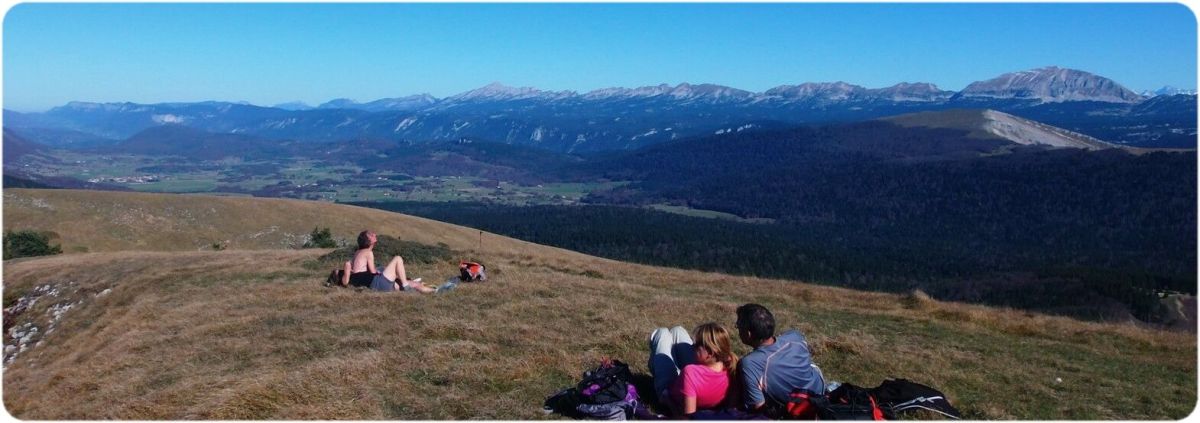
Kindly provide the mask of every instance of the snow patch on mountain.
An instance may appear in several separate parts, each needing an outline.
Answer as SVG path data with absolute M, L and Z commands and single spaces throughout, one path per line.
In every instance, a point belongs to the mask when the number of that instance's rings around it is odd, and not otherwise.
M 1153 91 L 1149 90 L 1145 90 L 1140 93 L 1143 97 L 1148 97 L 1176 95 L 1182 94 L 1187 95 L 1197 95 L 1197 90 L 1189 90 L 1181 89 L 1168 85 Z
M 274 121 L 268 121 L 262 126 L 275 129 L 282 129 L 286 127 L 296 123 L 298 121 L 297 118 L 289 118 L 284 120 Z
M 416 122 L 418 120 L 414 117 L 407 117 L 400 121 L 396 127 L 393 132 L 399 132 L 402 130 L 406 129 Z
M 185 120 L 183 117 L 172 114 L 157 114 L 150 117 L 152 121 L 158 124 L 182 124 Z
M 647 137 L 652 136 L 658 133 L 659 131 L 655 128 L 651 128 L 650 130 L 644 133 L 638 135 L 634 135 L 631 139 L 632 140 L 636 140 L 639 138 Z

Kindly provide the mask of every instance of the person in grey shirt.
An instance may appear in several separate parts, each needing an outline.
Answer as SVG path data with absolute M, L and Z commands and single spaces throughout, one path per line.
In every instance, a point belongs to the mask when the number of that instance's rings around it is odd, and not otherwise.
M 736 326 L 741 342 L 755 349 L 740 360 L 738 368 L 742 389 L 742 404 L 746 411 L 769 413 L 786 405 L 793 390 L 798 388 L 820 394 L 824 393 L 825 381 L 820 369 L 813 363 L 810 351 L 804 335 L 793 329 L 775 337 L 775 319 L 768 309 L 758 304 L 746 304 L 738 307 Z

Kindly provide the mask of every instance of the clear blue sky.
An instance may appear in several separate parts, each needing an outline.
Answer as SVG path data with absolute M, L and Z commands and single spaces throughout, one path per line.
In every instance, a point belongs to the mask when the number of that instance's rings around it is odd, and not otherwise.
M 74 100 L 152 102 L 215 100 L 244 101 L 265 105 L 300 100 L 314 105 L 340 96 L 362 101 L 420 93 L 444 97 L 497 81 L 510 85 L 582 92 L 602 87 L 709 82 L 758 92 L 777 85 L 839 80 L 874 88 L 902 82 L 930 82 L 951 90 L 1007 72 L 1052 65 L 1080 69 L 1108 77 L 1136 91 L 1169 85 L 1189 89 L 1197 87 L 1197 27 L 1192 10 L 1176 4 L 319 4 L 20 4 L 9 10 L 3 24 L 3 107 L 21 111 L 39 111 Z

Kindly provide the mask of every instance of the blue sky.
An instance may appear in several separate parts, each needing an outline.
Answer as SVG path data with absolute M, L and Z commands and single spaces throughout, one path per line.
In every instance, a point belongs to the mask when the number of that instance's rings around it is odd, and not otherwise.
M 951 90 L 1007 72 L 1054 65 L 1088 71 L 1112 79 L 1135 91 L 1170 86 L 1196 88 L 1197 21 L 1191 10 L 1180 4 L 21 4 L 7 11 L 3 26 L 3 108 L 36 112 L 74 100 L 106 102 L 243 101 L 264 105 L 300 100 L 314 105 L 340 96 L 363 101 L 421 93 L 444 97 L 497 81 L 510 85 L 582 92 L 603 87 L 710 82 L 758 92 L 778 85 L 840 80 L 873 88 L 904 82 L 931 82 Z

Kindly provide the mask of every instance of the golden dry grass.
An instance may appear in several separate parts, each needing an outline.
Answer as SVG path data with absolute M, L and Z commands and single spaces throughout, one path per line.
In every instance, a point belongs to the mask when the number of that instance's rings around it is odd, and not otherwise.
M 771 307 L 783 327 L 800 327 L 809 337 L 817 360 L 831 379 L 871 386 L 891 375 L 940 387 L 967 416 L 978 419 L 1174 419 L 1189 415 L 1196 402 L 1196 336 L 918 298 L 629 264 L 492 236 L 478 249 L 477 231 L 416 218 L 336 205 L 260 199 L 192 200 L 202 197 L 105 193 L 5 190 L 5 226 L 37 222 L 19 213 L 36 197 L 60 210 L 83 210 L 85 202 L 160 214 L 156 207 L 213 207 L 219 215 L 241 216 L 228 229 L 217 219 L 210 225 L 214 234 L 232 234 L 276 218 L 282 228 L 310 204 L 316 217 L 338 215 L 341 221 L 320 224 L 345 237 L 364 225 L 424 243 L 444 242 L 493 266 L 492 282 L 464 286 L 444 296 L 363 292 L 319 287 L 324 271 L 303 266 L 328 250 L 273 250 L 266 245 L 236 245 L 257 250 L 91 253 L 8 261 L 4 267 L 4 304 L 47 283 L 61 288 L 58 297 L 45 296 L 14 321 L 42 327 L 41 345 L 19 354 L 3 373 L 4 403 L 10 413 L 21 419 L 468 419 L 542 419 L 541 402 L 548 395 L 573 383 L 581 372 L 605 355 L 628 361 L 638 373 L 646 371 L 645 337 L 653 327 L 714 321 L 732 326 L 734 307 L 749 301 Z M 98 219 L 89 239 L 45 226 L 93 251 L 145 248 L 128 239 L 105 240 L 106 224 Z M 415 266 L 410 272 L 434 282 L 455 274 L 455 262 Z M 46 335 L 53 305 L 75 303 Z M 146 234 L 157 241 L 187 239 L 186 226 L 174 234 Z M 289 227 L 305 234 L 316 222 L 294 222 Z M 86 217 L 60 217 L 77 223 Z
M 379 233 L 428 244 L 443 242 L 458 248 L 473 247 L 479 245 L 479 232 L 426 219 L 359 207 L 290 199 L 228 197 L 203 195 L 128 193 L 76 190 L 48 190 L 4 189 L 3 194 L 4 229 L 50 231 L 57 233 L 64 252 L 147 251 L 187 251 L 212 250 L 212 244 L 219 243 L 230 249 L 277 249 L 298 248 L 314 227 L 329 227 L 336 237 L 352 243 L 355 235 L 364 228 L 371 228 Z M 545 248 L 538 245 L 500 237 L 492 238 L 484 234 L 485 247 L 519 251 Z

